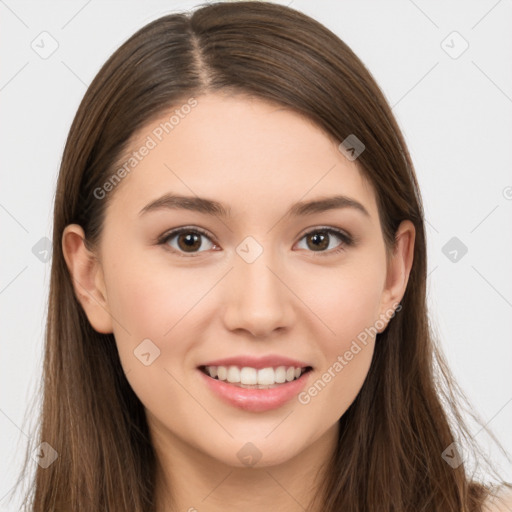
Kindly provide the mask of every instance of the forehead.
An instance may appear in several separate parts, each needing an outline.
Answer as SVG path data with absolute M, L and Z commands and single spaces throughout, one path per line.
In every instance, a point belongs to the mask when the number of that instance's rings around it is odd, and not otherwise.
M 355 162 L 347 160 L 338 148 L 339 142 L 303 115 L 276 104 L 240 95 L 216 94 L 196 96 L 193 103 L 186 100 L 167 111 L 144 127 L 133 137 L 128 150 L 118 166 L 124 164 L 128 171 L 116 188 L 114 197 L 120 196 L 121 201 L 113 201 L 141 209 L 150 201 L 167 192 L 208 197 L 226 204 L 236 213 L 243 211 L 264 214 L 262 208 L 280 213 L 292 203 L 326 195 L 342 194 L 353 198 L 364 204 L 371 216 L 377 216 L 376 203 L 372 187 L 363 176 Z

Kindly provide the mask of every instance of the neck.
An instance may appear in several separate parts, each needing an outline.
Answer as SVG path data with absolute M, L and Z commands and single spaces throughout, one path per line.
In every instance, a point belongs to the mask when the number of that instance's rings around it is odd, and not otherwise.
M 279 510 L 283 512 L 320 512 L 322 508 L 321 503 L 312 503 L 320 486 L 324 481 L 331 455 L 336 448 L 339 424 L 337 422 L 331 429 L 293 458 L 272 466 L 233 467 L 218 460 L 175 438 L 156 438 L 154 444 L 158 462 L 155 496 L 157 512 L 176 512 L 180 511 L 195 512 L 225 512 L 227 503 L 231 509 L 239 509 L 248 512 L 267 510 Z

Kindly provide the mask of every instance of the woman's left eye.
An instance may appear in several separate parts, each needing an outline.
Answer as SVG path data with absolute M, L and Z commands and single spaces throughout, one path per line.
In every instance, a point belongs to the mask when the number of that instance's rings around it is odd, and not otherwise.
M 210 246 L 205 249 L 210 249 L 215 246 L 210 237 L 206 232 L 196 228 L 180 228 L 162 236 L 157 243 L 163 245 L 168 245 L 181 256 L 195 256 L 202 251 L 197 251 L 205 245 L 201 242 L 201 237 L 206 238 L 209 242 Z M 353 240 L 351 236 L 340 230 L 333 228 L 318 228 L 303 235 L 300 240 L 306 239 L 307 248 L 316 247 L 312 252 L 318 252 L 323 256 L 325 252 L 327 255 L 340 252 L 345 249 L 345 247 L 353 244 Z M 330 243 L 333 235 L 342 242 L 333 250 Z M 172 243 L 169 243 L 176 239 L 177 246 Z
M 320 249 L 331 249 L 329 250 L 321 250 L 319 251 L 315 250 L 311 252 L 320 252 L 320 256 L 325 256 L 345 250 L 346 247 L 353 244 L 353 238 L 346 233 L 337 229 L 324 227 L 326 228 L 318 228 L 305 234 L 300 240 L 307 239 L 306 244 Z M 330 243 L 333 235 L 342 241 L 334 250 Z M 311 240 L 312 244 L 309 243 Z

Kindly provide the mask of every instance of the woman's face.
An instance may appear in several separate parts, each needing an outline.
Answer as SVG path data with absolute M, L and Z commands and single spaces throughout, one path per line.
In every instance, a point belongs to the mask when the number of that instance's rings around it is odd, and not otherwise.
M 137 153 L 124 172 L 97 193 L 98 200 L 109 200 L 96 266 L 87 275 L 74 271 L 82 279 L 79 295 L 92 326 L 100 332 L 113 332 L 127 379 L 144 406 L 153 435 L 170 446 L 178 444 L 232 466 L 277 464 L 293 457 L 325 438 L 334 439 L 337 423 L 357 395 L 367 375 L 374 350 L 375 332 L 383 331 L 405 289 L 412 254 L 411 226 L 404 222 L 400 248 L 388 266 L 374 192 L 355 165 L 323 131 L 302 116 L 269 103 L 240 96 L 208 94 L 180 106 L 137 134 L 130 148 Z M 266 390 L 218 380 L 202 372 L 207 365 L 214 376 L 234 381 L 276 383 Z M 72 226 L 63 240 L 69 266 L 72 257 Z M 77 256 L 84 249 L 75 245 Z

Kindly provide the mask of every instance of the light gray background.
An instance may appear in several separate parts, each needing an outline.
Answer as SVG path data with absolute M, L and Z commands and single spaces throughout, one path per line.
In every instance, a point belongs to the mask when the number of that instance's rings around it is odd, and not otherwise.
M 387 96 L 405 136 L 415 164 L 425 204 L 429 253 L 429 301 L 432 318 L 452 369 L 472 403 L 508 451 L 512 453 L 512 388 L 511 373 L 512 283 L 510 266 L 512 250 L 511 212 L 512 208 L 512 45 L 510 41 L 512 6 L 509 0 L 430 2 L 425 0 L 367 1 L 322 1 L 288 0 L 289 5 L 314 17 L 339 35 L 366 64 Z M 31 249 L 44 237 L 51 238 L 52 204 L 56 178 L 67 133 L 81 98 L 99 68 L 117 47 L 144 24 L 171 11 L 191 9 L 200 2 L 76 1 L 49 2 L 0 0 L 0 44 L 1 173 L 0 206 L 1 238 L 0 293 L 2 348 L 0 363 L 0 510 L 17 510 L 2 499 L 14 483 L 29 430 L 24 418 L 41 368 L 50 265 L 37 258 Z M 454 263 L 443 252 L 444 245 L 456 236 L 469 250 Z M 51 48 L 49 36 L 39 36 L 45 30 L 58 42 L 58 49 L 44 60 L 30 45 Z M 492 451 L 508 479 L 512 479 L 511 465 Z M 451 32 L 457 31 L 470 47 L 457 57 L 465 42 Z M 485 432 L 473 431 L 485 446 Z

